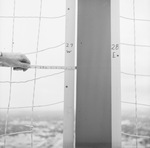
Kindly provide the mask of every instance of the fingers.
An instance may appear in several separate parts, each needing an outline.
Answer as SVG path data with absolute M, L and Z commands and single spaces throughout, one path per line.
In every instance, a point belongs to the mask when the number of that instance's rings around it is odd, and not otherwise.
M 29 66 L 30 68 L 30 64 L 19 62 L 19 66 L 12 68 L 15 70 L 21 70 L 25 71 L 28 70 Z
M 21 60 L 20 58 L 20 62 L 30 64 L 30 60 L 25 56 L 23 56 Z
M 14 67 L 13 70 L 23 70 L 24 71 L 28 70 L 28 69 L 30 66 L 30 62 L 28 58 L 24 57 L 18 61 L 18 66 Z
M 30 64 L 30 62 L 28 58 L 27 57 L 25 58 L 24 56 L 24 58 L 20 60 L 20 62 Z
M 21 70 L 25 71 L 28 70 L 29 66 L 28 68 L 17 67 L 13 67 L 13 70 L 17 70 L 15 71 Z
M 26 55 L 19 53 L 3 53 L 3 58 L 2 63 L 4 63 L 0 65 L 4 66 L 13 67 L 14 70 L 21 70 L 26 71 L 30 66 L 30 61 L 26 56 Z
M 29 69 L 27 69 L 18 67 L 14 67 L 13 70 L 17 71 L 21 70 L 25 71 Z
M 18 67 L 13 67 L 13 70 L 17 70 L 15 71 L 20 70 L 24 70 L 22 68 Z
M 23 71 L 26 71 L 30 66 L 30 62 L 28 58 L 25 58 L 20 61 L 22 66 Z
M 19 64 L 18 62 L 19 66 L 12 68 L 15 70 L 21 70 L 26 71 L 30 66 L 30 61 L 25 55 L 21 55 L 19 60 Z

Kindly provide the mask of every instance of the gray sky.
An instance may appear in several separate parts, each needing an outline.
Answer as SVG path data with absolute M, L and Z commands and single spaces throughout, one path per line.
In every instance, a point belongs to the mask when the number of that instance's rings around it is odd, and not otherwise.
M 28 53 L 36 51 L 37 45 L 38 28 L 39 20 L 38 18 L 16 18 L 14 25 L 14 46 L 13 51 L 16 52 Z M 35 99 L 35 105 L 49 104 L 54 102 L 58 102 L 63 100 L 64 82 L 64 74 L 60 74 L 55 76 L 51 77 L 44 78 L 37 80 L 36 86 Z M 42 19 L 40 29 L 40 34 L 38 50 L 42 50 L 48 48 L 57 46 L 63 44 L 65 41 L 65 17 L 54 19 Z M 33 81 L 23 84 L 12 84 L 11 106 L 31 106 L 33 95 Z M 64 56 L 65 44 L 57 48 L 47 50 L 38 54 L 38 59 L 37 61 L 38 65 L 64 65 Z M 11 51 L 12 47 L 13 18 L 0 18 L 0 47 L 1 51 Z M 40 8 L 40 0 L 16 0 L 15 15 L 18 16 L 39 16 Z M 136 47 L 136 70 L 138 74 L 150 75 L 150 47 Z M 65 15 L 65 0 L 43 0 L 42 11 L 42 17 L 55 17 Z M 124 72 L 134 74 L 134 47 L 132 46 L 121 45 L 121 71 Z M 136 21 L 135 28 L 136 44 L 141 45 L 146 45 L 150 46 L 150 21 Z M 134 25 L 132 20 L 120 18 L 120 43 L 134 44 Z M 150 77 L 137 77 L 137 94 L 139 102 L 142 103 L 150 104 Z M 122 100 L 127 101 L 134 102 L 135 91 L 134 90 L 134 77 L 125 75 L 122 74 L 121 80 L 122 84 Z M 135 13 L 136 19 L 141 19 L 150 20 L 150 10 L 149 8 L 150 4 L 150 0 L 135 0 Z M 133 18 L 133 0 L 120 0 L 120 15 L 129 18 Z M 0 16 L 13 16 L 13 0 L 0 0 Z M 9 93 L 9 83 L 0 83 L 0 107 L 7 107 L 8 103 Z M 26 72 L 13 72 L 12 81 L 17 81 L 17 82 L 29 80 L 34 78 L 34 70 L 30 69 Z M 10 77 L 10 68 L 0 68 L 0 81 L 9 81 Z M 62 71 L 63 70 L 37 70 L 37 78 L 53 74 L 54 73 Z M 33 65 L 35 64 L 35 54 L 27 54 Z M 63 104 L 52 107 L 52 109 L 61 110 L 63 109 Z
M 120 0 L 120 15 L 123 17 L 129 18 L 129 19 L 128 19 L 120 18 L 120 42 L 123 43 L 130 44 L 134 45 L 134 38 L 135 40 L 135 44 L 137 45 L 145 45 L 145 47 L 140 46 L 135 47 L 135 54 L 134 51 L 134 46 L 122 45 L 121 46 L 121 71 L 127 73 L 133 74 L 134 72 L 134 62 L 136 62 L 136 72 L 137 74 L 146 75 L 150 75 L 150 12 L 149 5 L 150 7 L 150 1 L 148 0 L 135 0 L 135 6 L 134 4 L 135 12 L 135 19 L 141 19 L 145 21 L 137 20 L 135 22 L 135 29 L 134 26 L 134 21 L 130 20 L 130 18 L 133 19 L 134 15 L 133 6 L 133 0 Z M 150 77 L 147 77 L 137 76 L 136 80 L 137 94 L 138 103 L 150 104 Z M 122 78 L 121 76 L 122 86 L 122 100 L 130 102 L 135 102 L 135 80 L 133 76 L 121 74 Z M 136 59 L 136 61 L 134 61 L 134 60 L 134 54 Z M 127 108 L 130 106 L 129 104 Z
M 0 18 L 0 47 L 1 51 L 10 52 L 12 49 L 12 37 L 14 40 L 14 46 L 13 51 L 25 53 L 36 52 L 37 46 L 38 34 L 39 18 L 16 18 L 14 24 L 14 36 L 12 35 L 13 29 L 13 18 Z M 64 64 L 65 45 L 62 43 L 65 43 L 65 21 L 66 17 L 55 18 L 44 18 L 41 20 L 39 41 L 38 46 L 38 50 L 41 50 L 57 46 L 59 47 L 51 49 L 46 50 L 38 54 L 37 65 L 58 65 L 63 66 Z M 64 73 L 58 75 L 44 78 L 37 80 L 36 84 L 35 99 L 35 105 L 43 105 L 61 101 L 64 99 L 63 93 L 64 87 Z M 31 82 L 20 84 L 12 84 L 11 101 L 11 106 L 15 107 L 22 106 L 31 106 L 33 95 L 33 86 L 34 84 L 32 80 Z M 40 0 L 16 0 L 15 11 L 15 15 L 23 17 L 29 16 L 34 17 L 39 16 L 40 10 Z M 65 0 L 43 0 L 42 9 L 42 17 L 57 17 L 65 15 Z M 13 4 L 13 0 L 0 0 L 0 16 L 13 16 L 13 10 L 14 6 Z M 12 77 L 12 81 L 17 81 L 17 82 L 30 80 L 34 78 L 34 69 L 30 69 L 26 72 L 19 72 L 13 71 Z M 8 103 L 9 95 L 9 83 L 0 83 L 0 107 L 7 107 Z M 10 68 L 0 68 L 0 81 L 9 81 L 10 77 Z M 41 77 L 46 76 L 63 71 L 64 70 L 37 70 L 37 78 Z M 31 64 L 35 65 L 36 54 L 27 54 L 28 58 L 31 60 Z M 49 109 L 63 110 L 63 104 L 59 105 L 53 106 Z M 48 108 L 42 108 L 47 110 Z

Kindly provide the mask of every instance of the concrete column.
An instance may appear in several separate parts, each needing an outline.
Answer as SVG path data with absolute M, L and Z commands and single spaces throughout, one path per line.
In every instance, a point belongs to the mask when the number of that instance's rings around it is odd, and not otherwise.
M 119 0 L 78 0 L 78 28 L 77 51 L 77 93 L 76 116 L 76 148 L 121 148 L 121 131 L 120 120 L 121 116 L 120 105 L 120 76 L 119 37 Z

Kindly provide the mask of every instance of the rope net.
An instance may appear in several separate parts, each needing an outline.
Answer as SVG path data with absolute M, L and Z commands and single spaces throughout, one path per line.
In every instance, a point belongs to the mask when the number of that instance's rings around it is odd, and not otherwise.
M 150 101 L 149 96 L 150 98 L 149 89 L 150 85 L 149 81 L 150 73 L 149 69 L 150 65 L 149 54 L 150 48 L 150 44 L 149 40 L 150 40 L 149 32 L 150 28 L 149 29 L 150 24 L 149 5 L 150 4 L 148 0 L 141 1 L 139 0 L 134 0 L 130 1 L 120 0 L 120 20 L 121 42 L 120 44 L 121 48 L 121 87 L 121 91 L 122 102 L 121 100 L 122 108 L 122 147 L 125 148 L 133 147 L 136 148 L 143 148 L 150 147 L 150 132 L 149 127 L 150 127 L 149 123 L 150 119 L 149 117 L 150 107 Z M 128 8 L 128 12 L 124 10 Z
M 6 52 L 20 52 L 27 55 L 33 65 L 44 65 L 42 68 L 32 67 L 25 72 L 18 72 L 14 71 L 10 68 L 0 67 L 0 101 L 1 99 L 0 108 L 0 114 L 1 118 L 0 129 L 0 148 L 23 147 L 29 148 L 38 147 L 45 147 L 59 146 L 56 141 L 60 141 L 59 143 L 62 147 L 62 129 L 63 125 L 62 120 L 59 115 L 53 115 L 57 109 L 62 116 L 63 105 L 64 101 L 63 97 L 64 93 L 64 73 L 66 69 L 64 69 L 65 53 L 65 38 L 66 0 L 60 0 L 51 1 L 47 0 L 14 0 L 10 1 L 6 0 L 0 0 L 0 33 L 1 31 L 0 42 L 1 51 Z M 53 66 L 54 65 L 59 65 L 58 69 Z M 52 115 L 52 119 L 48 118 Z M 48 126 L 47 122 L 51 123 Z

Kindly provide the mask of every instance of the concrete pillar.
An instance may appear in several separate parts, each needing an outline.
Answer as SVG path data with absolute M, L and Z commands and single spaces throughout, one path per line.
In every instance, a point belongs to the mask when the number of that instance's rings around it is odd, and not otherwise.
M 119 0 L 78 0 L 78 28 L 77 51 L 77 93 L 76 116 L 76 148 L 121 148 L 121 130 L 120 120 L 121 116 L 120 97 L 120 72 L 119 37 Z

